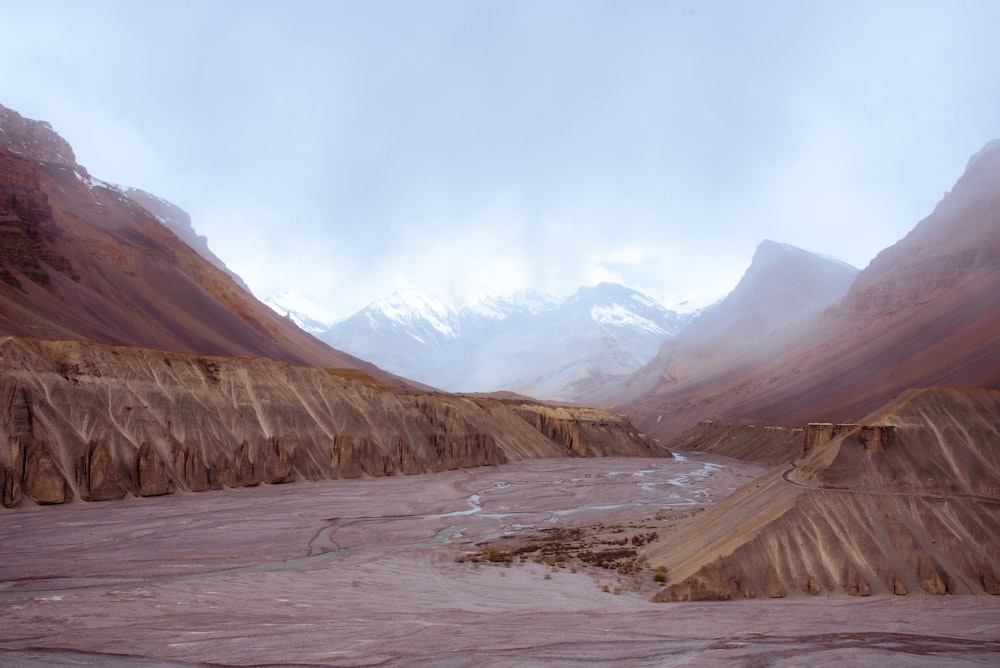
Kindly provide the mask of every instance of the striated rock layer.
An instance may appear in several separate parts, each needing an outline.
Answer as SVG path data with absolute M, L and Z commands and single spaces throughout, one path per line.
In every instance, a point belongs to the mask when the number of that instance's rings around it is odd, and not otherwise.
M 303 480 L 407 474 L 495 464 L 523 459 L 575 456 L 670 456 L 633 428 L 626 418 L 592 409 L 543 405 L 521 400 L 426 393 L 407 390 L 356 370 L 307 367 L 261 358 L 214 357 L 75 341 L 53 341 L 8 337 L 0 340 L 0 492 L 4 506 L 18 506 L 24 499 L 41 504 L 63 503 L 77 498 L 90 501 Z
M 714 507 L 691 518 L 678 532 L 649 546 L 646 553 L 652 564 L 667 566 L 670 579 L 655 601 L 710 600 L 826 594 L 1000 594 L 997 575 L 1000 570 L 1000 391 L 933 388 L 909 393 L 901 401 L 855 425 L 817 425 L 807 429 L 802 443 L 808 448 L 796 465 L 777 467 Z M 822 432 L 839 434 L 822 443 Z
M 663 445 L 669 451 L 690 451 L 710 453 L 775 466 L 787 462 L 800 450 L 803 438 L 803 428 L 744 420 L 705 419 Z

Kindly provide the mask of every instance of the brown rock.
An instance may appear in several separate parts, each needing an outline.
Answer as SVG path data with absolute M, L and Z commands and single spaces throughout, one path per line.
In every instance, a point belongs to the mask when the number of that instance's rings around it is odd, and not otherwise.
M 361 477 L 362 473 L 361 459 L 355 449 L 355 445 L 352 436 L 348 434 L 338 434 L 334 437 L 331 458 L 331 477 L 338 478 L 356 478 Z
M 198 492 L 207 490 L 211 488 L 209 470 L 205 462 L 203 450 L 189 441 L 179 447 L 175 455 L 174 466 L 181 482 L 189 491 Z
M 77 469 L 77 482 L 82 500 L 90 501 L 98 501 L 122 498 L 128 494 L 128 490 L 118 473 L 115 462 L 112 457 L 104 440 L 95 440 L 90 442 L 86 454 L 80 459 Z
M 237 449 L 228 470 L 222 472 L 222 479 L 227 487 L 251 487 L 259 485 L 261 481 L 260 472 L 250 456 L 250 444 L 244 440 Z
M 281 484 L 295 481 L 294 470 L 286 449 L 286 442 L 297 440 L 294 435 L 287 440 L 274 437 L 268 439 L 264 448 L 263 455 L 264 481 L 270 484 Z
M 12 508 L 18 506 L 21 502 L 22 497 L 21 492 L 20 477 L 21 479 L 20 471 L 11 469 L 0 462 L 0 502 L 7 508 Z
M 45 444 L 30 437 L 18 437 L 18 442 L 24 453 L 24 468 L 21 486 L 22 494 L 29 499 L 40 504 L 59 504 L 71 499 L 72 495 L 69 483 L 50 453 L 48 448 Z
M 138 496 L 156 496 L 173 493 L 177 487 L 168 472 L 167 465 L 152 446 L 150 442 L 146 441 L 139 448 L 136 459 L 135 476 L 136 481 L 135 485 Z
M 211 357 L 78 342 L 29 340 L 9 337 L 0 340 L 0 418 L 7 431 L 58 445 L 57 461 L 80 462 L 80 487 L 86 498 L 115 497 L 123 487 L 134 493 L 166 493 L 170 483 L 190 491 L 311 479 L 409 474 L 502 463 L 506 461 L 574 455 L 663 456 L 663 452 L 621 417 L 588 408 L 533 405 L 528 402 L 404 391 L 355 372 L 298 366 L 264 359 Z M 541 428 L 558 440 L 547 437 L 519 413 L 539 414 Z M 103 434 L 99 446 L 80 440 L 79 433 Z M 0 449 L 0 464 L 17 471 L 11 459 Z M 136 453 L 134 443 L 150 443 Z
M 984 563 L 981 580 L 984 591 L 992 595 L 1000 595 L 1000 581 L 997 577 L 991 563 L 987 559 Z

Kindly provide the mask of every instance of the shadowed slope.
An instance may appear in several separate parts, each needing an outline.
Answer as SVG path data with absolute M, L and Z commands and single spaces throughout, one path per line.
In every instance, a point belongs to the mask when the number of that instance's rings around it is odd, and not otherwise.
M 836 306 L 730 358 L 725 365 L 643 396 L 621 407 L 648 433 L 661 438 L 673 436 L 709 415 L 797 424 L 812 420 L 840 421 L 864 416 L 907 388 L 942 385 L 1000 388 L 1000 269 L 1000 143 L 994 142 L 971 159 L 965 174 L 931 214 L 900 242 L 882 252 L 857 278 L 847 295 Z
M 805 443 L 811 446 L 795 467 L 779 467 L 688 522 L 673 535 L 648 547 L 650 562 L 669 567 L 669 585 L 655 597 L 659 601 L 775 597 L 809 594 L 942 593 L 1000 594 L 1000 444 L 1000 391 L 933 388 L 914 392 L 885 411 L 872 415 L 860 425 L 844 426 L 834 439 L 822 443 L 822 433 L 832 433 L 833 426 L 809 425 Z
M 71 147 L 46 123 L 28 120 L 0 105 L 0 334 L 56 339 L 75 339 L 141 346 L 210 355 L 255 355 L 289 362 L 330 367 L 353 367 L 391 378 L 375 366 L 334 349 L 302 331 L 251 296 L 227 274 L 201 256 L 137 201 L 157 202 L 165 211 L 168 204 L 94 180 L 75 160 Z

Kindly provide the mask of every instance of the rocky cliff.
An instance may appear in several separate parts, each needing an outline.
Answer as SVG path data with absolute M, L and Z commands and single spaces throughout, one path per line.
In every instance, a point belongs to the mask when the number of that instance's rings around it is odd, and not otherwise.
M 671 577 L 656 601 L 707 600 L 835 594 L 859 595 L 929 593 L 1000 594 L 1000 448 L 1000 391 L 935 388 L 912 392 L 896 403 L 854 424 L 815 426 L 804 433 L 803 445 L 808 447 L 797 464 L 780 466 L 689 521 L 674 535 L 650 545 L 647 555 L 652 564 L 667 566 Z M 822 443 L 824 433 L 834 437 Z
M 7 337 L 0 341 L 0 490 L 4 506 L 16 506 L 25 501 L 44 504 L 106 499 L 307 480 L 421 473 L 526 459 L 577 456 L 670 456 L 635 430 L 625 418 L 592 409 L 543 405 L 521 400 L 422 393 L 403 389 L 356 370 L 307 367 L 260 358 L 213 357 L 74 341 L 51 341 Z

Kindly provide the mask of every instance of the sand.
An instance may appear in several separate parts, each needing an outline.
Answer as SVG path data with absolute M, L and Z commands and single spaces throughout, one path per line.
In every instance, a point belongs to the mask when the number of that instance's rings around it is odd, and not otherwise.
M 587 527 L 592 537 L 606 536 L 618 526 L 669 534 L 674 516 L 713 504 L 764 471 L 762 467 L 693 452 L 680 459 L 573 459 L 537 461 L 428 475 L 296 484 L 86 504 L 40 507 L 0 513 L 0 664 L 24 666 L 122 665 L 565 666 L 604 663 L 627 666 L 800 665 L 995 665 L 1000 663 L 1000 600 L 992 597 L 810 597 L 718 603 L 659 604 L 648 601 L 658 586 L 648 571 L 635 576 L 577 563 L 552 566 L 529 559 L 506 564 L 455 560 L 553 528 Z

